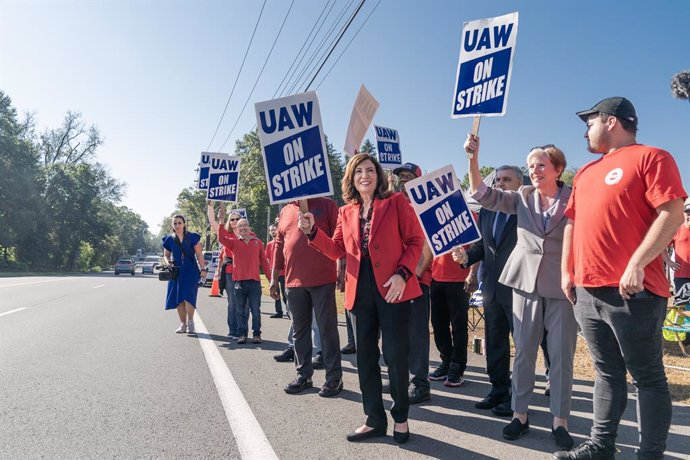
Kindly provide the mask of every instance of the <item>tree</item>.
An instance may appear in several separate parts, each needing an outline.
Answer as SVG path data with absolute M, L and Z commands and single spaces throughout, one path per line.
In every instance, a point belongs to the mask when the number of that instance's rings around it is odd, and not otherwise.
M 94 158 L 97 148 L 104 143 L 97 127 L 93 124 L 87 128 L 82 119 L 81 113 L 68 111 L 60 128 L 44 131 L 40 136 L 39 148 L 45 165 L 49 165 L 57 163 L 74 164 L 88 162 Z
M 482 166 L 480 169 L 480 173 L 482 177 L 483 178 L 487 176 L 492 173 L 495 169 L 494 167 L 488 166 Z M 469 173 L 466 173 L 463 178 L 461 182 L 461 187 L 462 185 L 463 189 L 468 190 L 469 188 Z
M 42 188 L 42 179 L 39 166 L 39 156 L 30 139 L 33 126 L 32 117 L 28 114 L 23 124 L 18 121 L 16 109 L 12 105 L 10 97 L 0 90 L 0 229 L 0 249 L 3 262 L 9 265 L 11 256 L 16 259 L 17 247 L 23 236 L 36 230 L 37 216 L 42 216 L 40 196 L 39 192 Z
M 371 141 L 367 138 L 360 148 L 359 151 L 361 153 L 368 153 L 372 155 L 376 155 L 377 152 L 376 147 Z

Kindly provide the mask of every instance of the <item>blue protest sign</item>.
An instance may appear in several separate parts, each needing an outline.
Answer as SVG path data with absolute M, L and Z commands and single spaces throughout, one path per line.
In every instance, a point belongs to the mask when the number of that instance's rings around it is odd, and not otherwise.
M 462 32 L 460 53 L 453 99 L 451 118 L 467 117 L 477 115 L 488 116 L 500 116 L 505 114 L 518 26 L 518 12 L 502 16 L 472 21 L 464 23 Z
M 239 177 L 240 159 L 226 154 L 210 154 L 210 165 L 208 183 L 207 198 L 210 200 L 228 202 L 236 202 L 238 194 Z
M 214 153 L 206 152 L 202 152 L 199 164 L 199 171 L 197 183 L 197 188 L 200 190 L 208 190 L 208 181 L 210 166 L 211 156 Z
M 478 228 L 473 216 L 466 203 L 458 179 L 451 164 L 406 183 L 405 187 L 413 207 L 417 215 L 435 258 L 451 251 L 453 247 L 471 243 L 481 238 Z
M 247 219 L 247 212 L 245 208 L 236 208 L 226 212 L 226 215 L 229 216 L 234 213 L 236 213 L 240 215 L 240 218 Z
M 257 119 L 257 125 L 264 161 L 270 204 L 289 202 L 294 200 L 333 195 L 329 165 L 318 100 L 315 90 L 273 100 L 256 103 L 255 108 Z
M 376 136 L 378 156 L 379 162 L 384 169 L 394 169 L 402 165 L 402 157 L 400 147 L 400 138 L 397 130 L 374 125 L 374 128 Z

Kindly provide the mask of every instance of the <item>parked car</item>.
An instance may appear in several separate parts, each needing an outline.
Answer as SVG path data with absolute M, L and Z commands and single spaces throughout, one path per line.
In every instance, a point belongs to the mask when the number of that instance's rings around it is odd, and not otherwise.
M 114 274 L 117 275 L 121 273 L 130 273 L 133 277 L 135 274 L 135 263 L 133 259 L 129 258 L 120 258 L 116 263 L 114 267 Z
M 212 284 L 214 276 L 217 269 L 219 255 L 219 251 L 203 251 L 204 257 L 206 263 L 207 271 L 206 280 L 205 284 Z
M 150 273 L 153 274 L 156 266 L 160 264 L 161 260 L 160 256 L 146 256 L 142 264 L 142 274 Z

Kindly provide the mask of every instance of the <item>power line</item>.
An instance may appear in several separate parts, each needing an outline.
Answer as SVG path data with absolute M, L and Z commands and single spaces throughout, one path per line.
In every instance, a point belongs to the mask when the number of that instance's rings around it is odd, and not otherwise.
M 275 46 L 280 36 L 294 4 L 294 0 L 292 1 L 283 21 L 274 41 L 266 59 L 256 80 L 232 128 L 230 132 L 224 141 L 219 150 L 222 150 L 225 145 L 234 131 L 246 107 L 250 100 L 262 74 L 271 56 Z
M 217 126 L 206 150 L 210 150 L 212 144 L 217 134 L 225 115 L 242 71 L 250 48 L 254 38 L 256 32 L 266 4 L 266 0 L 264 0 L 252 34 L 239 70 L 230 93 L 226 102 L 224 109 Z
M 277 88 L 271 99 L 275 99 L 275 98 L 286 79 L 290 75 L 286 87 L 286 89 L 292 77 L 306 55 L 307 51 L 318 34 L 335 4 L 335 0 L 331 5 L 331 0 L 328 0 L 325 4 L 319 16 L 313 26 L 309 34 L 308 34 L 301 47 Z M 309 39 L 319 23 L 325 11 L 330 3 L 331 7 L 321 23 L 319 27 L 306 50 L 296 67 L 295 65 Z
M 359 5 L 351 17 L 335 43 L 331 48 L 327 55 L 314 75 L 309 83 L 305 87 L 304 91 L 307 91 L 318 75 L 321 70 L 336 47 L 359 12 L 364 4 L 366 0 L 361 0 Z
M 333 69 L 335 67 L 350 45 L 356 37 L 367 22 L 368 20 L 380 4 L 382 0 L 379 0 L 352 37 L 331 66 L 328 71 L 320 81 L 316 87 L 317 90 L 328 76 Z
M 345 15 L 347 11 L 354 2 L 356 0 L 350 0 L 339 12 L 336 19 L 330 27 L 330 29 L 324 36 L 311 55 L 293 83 L 288 90 L 287 88 L 286 94 L 292 94 L 294 90 L 300 86 L 300 82 L 307 71 L 307 69 L 311 68 L 316 56 L 320 54 L 327 41 L 336 30 L 337 26 Z M 343 26 L 339 27 L 341 31 Z M 309 75 L 309 71 L 306 75 Z

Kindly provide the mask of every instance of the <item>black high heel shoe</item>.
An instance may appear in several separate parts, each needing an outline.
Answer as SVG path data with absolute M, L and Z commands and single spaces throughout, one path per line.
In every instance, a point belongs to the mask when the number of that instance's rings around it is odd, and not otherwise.
M 370 430 L 358 433 L 355 431 L 347 435 L 347 440 L 350 442 L 358 442 L 373 437 L 377 437 L 386 436 L 387 428 L 374 428 Z
M 394 439 L 398 444 L 402 444 L 406 443 L 409 439 L 410 433 L 408 427 L 408 431 L 404 432 L 393 431 L 393 435 Z

